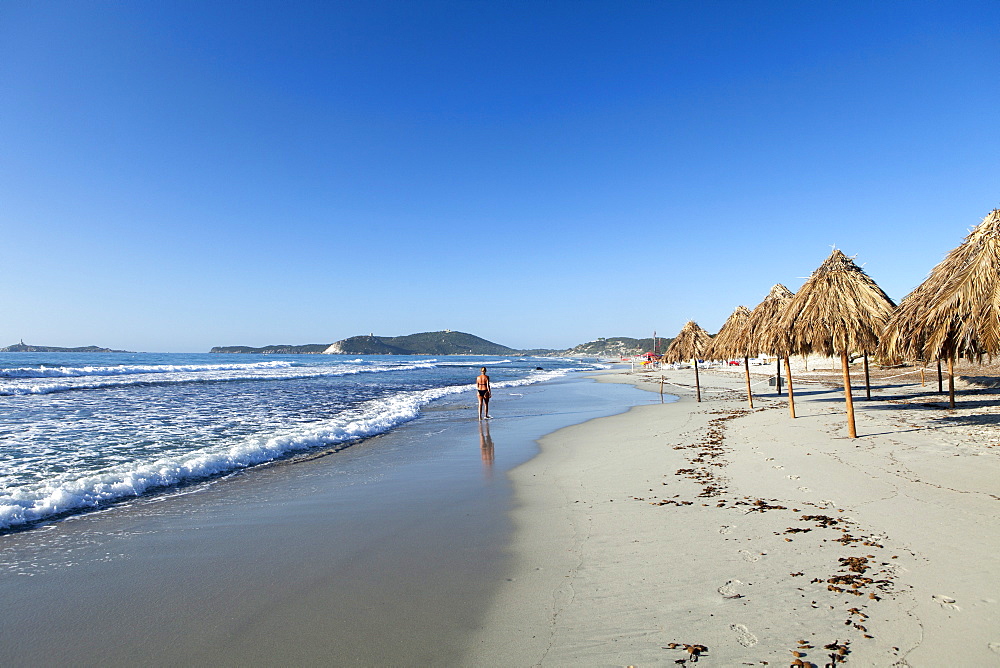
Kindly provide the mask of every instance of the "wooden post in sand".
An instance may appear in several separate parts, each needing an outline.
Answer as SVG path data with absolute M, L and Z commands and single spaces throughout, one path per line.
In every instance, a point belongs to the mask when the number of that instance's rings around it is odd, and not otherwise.
M 925 366 L 922 365 L 920 370 L 921 380 L 921 387 L 925 387 Z
M 857 438 L 853 401 L 847 352 L 844 349 L 841 353 L 841 360 L 843 369 L 844 387 L 847 411 L 849 435 L 852 438 Z
M 777 357 L 775 362 L 776 366 L 776 388 L 778 396 L 782 395 L 782 387 L 781 364 L 781 358 Z
M 938 386 L 938 392 L 943 394 L 942 373 L 942 366 L 940 357 L 937 361 Z
M 954 361 L 955 357 L 953 352 L 948 356 L 948 369 L 949 377 L 948 381 L 949 389 L 949 405 L 951 409 L 955 409 L 955 398 L 954 375 Z
M 747 395 L 749 406 L 752 410 L 753 406 L 753 401 L 751 387 L 751 382 L 749 370 L 749 364 L 748 357 L 745 355 L 744 360 L 745 375 L 746 381 Z
M 790 358 L 786 354 L 785 359 L 786 372 L 788 384 L 788 391 L 790 415 L 793 420 L 796 416 L 795 414 L 794 395 L 792 377 L 790 366 Z
M 661 373 L 660 388 L 660 395 L 662 399 L 664 387 L 664 377 Z
M 697 402 L 701 402 L 700 384 L 699 375 L 698 364 L 698 360 L 696 356 L 693 360 L 694 361 L 694 365 L 696 384 L 696 390 Z
M 868 354 L 866 351 L 864 354 L 864 368 L 866 388 L 866 397 L 869 401 L 871 398 L 870 380 L 869 369 L 869 363 Z

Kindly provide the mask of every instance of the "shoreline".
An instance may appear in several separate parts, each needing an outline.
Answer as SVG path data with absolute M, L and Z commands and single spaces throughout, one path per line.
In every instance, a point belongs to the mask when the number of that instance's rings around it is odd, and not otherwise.
M 665 371 L 676 403 L 635 407 L 629 412 L 569 427 L 541 439 L 541 453 L 510 473 L 515 489 L 514 577 L 504 585 L 470 647 L 470 665 L 637 665 L 692 660 L 683 646 L 702 646 L 705 665 L 787 665 L 798 658 L 804 664 L 894 666 L 985 665 L 1000 664 L 1000 587 L 995 578 L 1000 542 L 995 529 L 1000 519 L 1000 425 L 995 414 L 995 395 L 986 389 L 952 412 L 929 403 L 919 386 L 875 384 L 872 401 L 856 400 L 859 439 L 846 438 L 841 390 L 815 383 L 796 389 L 797 419 L 789 419 L 786 400 L 765 386 L 748 411 L 741 374 L 702 372 L 703 403 L 694 402 L 692 371 Z M 608 372 L 600 381 L 626 383 L 658 393 L 660 373 Z
M 176 493 L 144 497 L 0 537 L 0 595 L 8 605 L 0 623 L 0 664 L 9 665 L 53 664 L 84 665 L 329 665 L 436 665 L 457 663 L 498 584 L 508 575 L 507 543 L 511 489 L 504 472 L 535 455 L 537 438 L 561 427 L 626 408 L 646 396 L 631 388 L 610 392 L 584 375 L 495 391 L 497 420 L 478 423 L 471 393 L 430 404 L 419 419 L 330 455 L 248 470 Z

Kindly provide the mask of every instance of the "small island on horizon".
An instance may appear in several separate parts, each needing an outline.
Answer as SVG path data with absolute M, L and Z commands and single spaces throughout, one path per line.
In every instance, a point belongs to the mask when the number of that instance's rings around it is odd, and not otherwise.
M 117 350 L 95 346 L 71 347 L 45 346 L 25 344 L 22 339 L 19 343 L 0 348 L 0 353 L 13 353 L 17 352 L 34 353 L 49 353 L 53 352 L 60 353 L 132 353 L 135 351 Z

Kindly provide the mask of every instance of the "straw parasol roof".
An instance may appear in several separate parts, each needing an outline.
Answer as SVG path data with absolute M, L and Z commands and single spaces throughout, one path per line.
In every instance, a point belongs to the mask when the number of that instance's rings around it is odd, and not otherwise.
M 882 352 L 888 357 L 910 359 L 952 359 L 961 355 L 981 360 L 983 356 L 1000 354 L 1000 209 L 995 209 L 967 235 L 963 243 L 949 253 L 931 272 L 927 279 L 904 299 L 899 309 L 889 320 L 884 330 Z
M 665 362 L 674 363 L 689 359 L 703 358 L 712 340 L 710 335 L 694 321 L 688 321 L 671 343 L 664 353 L 663 358 Z
M 757 352 L 751 353 L 744 348 L 739 347 L 738 342 L 744 331 L 751 313 L 747 306 L 737 306 L 714 338 L 704 354 L 709 359 L 722 359 L 742 357 L 748 357 Z
M 830 357 L 839 352 L 842 361 L 849 434 L 851 438 L 857 437 L 849 370 L 849 355 L 853 350 L 866 353 L 866 386 L 867 382 L 867 353 L 877 349 L 880 333 L 895 307 L 894 303 L 865 272 L 839 250 L 835 248 L 830 256 L 817 268 L 789 303 L 776 328 L 776 336 L 785 336 L 791 353 L 800 354 L 818 352 Z
M 751 353 L 745 348 L 739 347 L 739 340 L 744 335 L 751 313 L 747 307 L 741 305 L 736 307 L 723 326 L 713 339 L 706 354 L 709 359 L 727 359 L 733 357 L 744 357 L 744 371 L 746 380 L 747 398 L 749 406 L 753 408 L 752 388 L 750 379 L 748 359 Z
M 761 352 L 779 355 L 783 355 L 787 346 L 782 337 L 775 336 L 775 326 L 794 294 L 781 283 L 773 285 L 767 297 L 753 309 L 741 334 L 736 337 L 732 345 L 736 348 L 744 351 L 747 356 L 755 356 Z
M 871 352 L 877 349 L 880 333 L 895 307 L 894 303 L 866 273 L 838 249 L 834 249 L 830 256 L 814 272 L 789 303 L 771 334 L 770 339 L 785 337 L 791 354 L 821 353 L 827 356 L 845 352 Z

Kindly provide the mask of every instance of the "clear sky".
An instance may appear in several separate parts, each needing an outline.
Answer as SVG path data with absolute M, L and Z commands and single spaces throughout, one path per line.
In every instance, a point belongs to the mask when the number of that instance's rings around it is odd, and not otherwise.
M 97 345 L 147 351 L 206 351 L 214 345 L 330 342 L 363 332 L 390 335 L 445 329 L 465 331 L 514 347 L 566 347 L 601 336 L 674 335 L 689 318 L 714 332 L 738 303 L 754 307 L 777 281 L 795 290 L 836 246 L 855 258 L 893 298 L 901 298 L 992 209 L 1000 205 L 1000 2 L 929 2 L 375 1 L 335 2 L 4 0 L 0 7 L 0 344 Z

